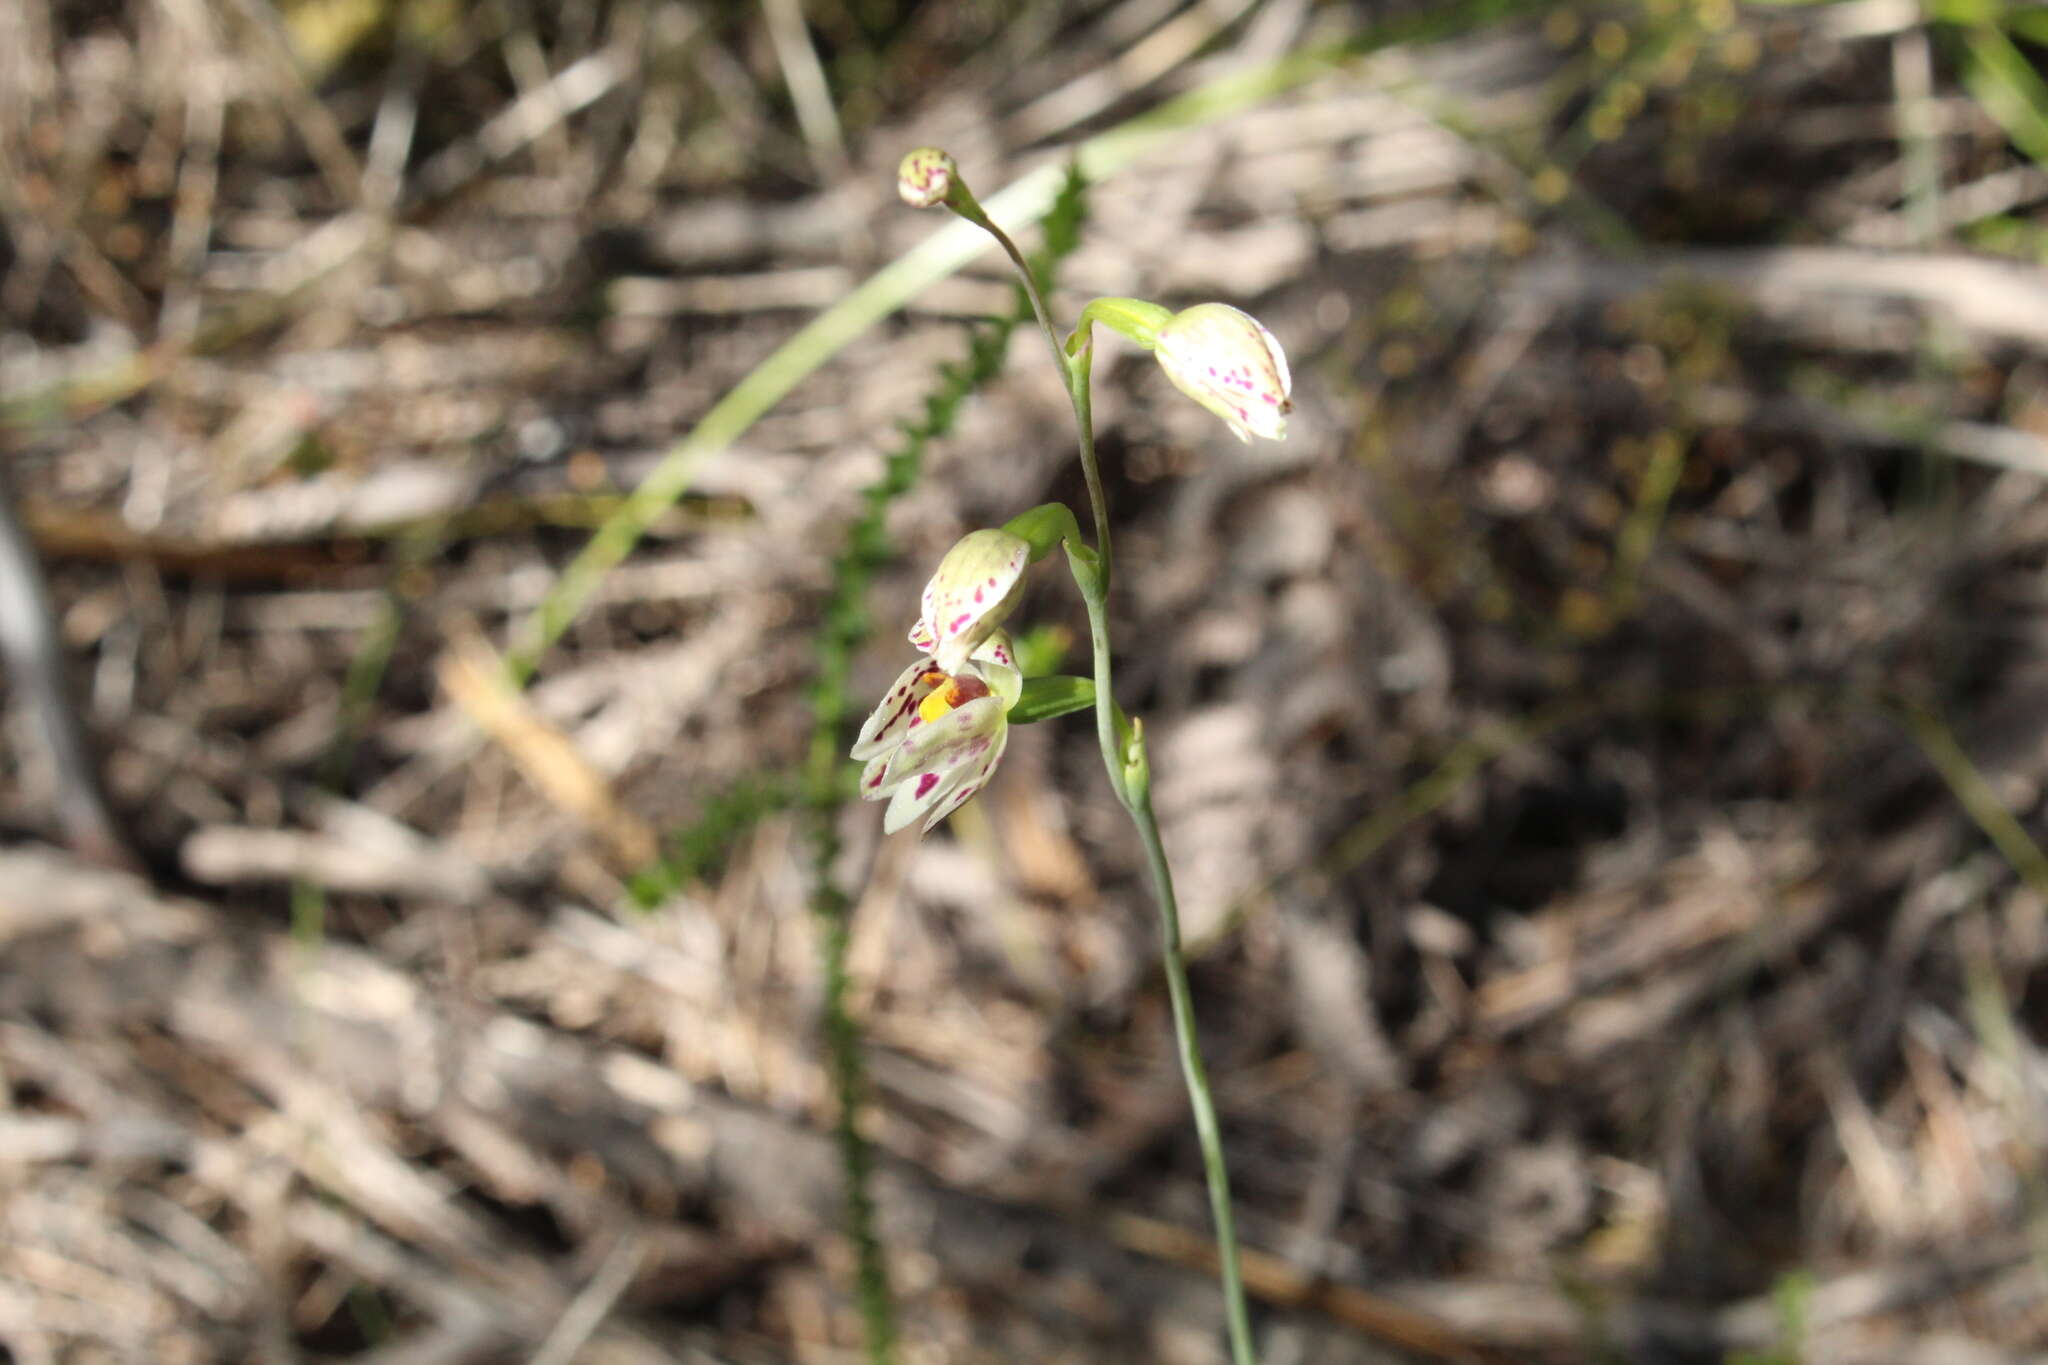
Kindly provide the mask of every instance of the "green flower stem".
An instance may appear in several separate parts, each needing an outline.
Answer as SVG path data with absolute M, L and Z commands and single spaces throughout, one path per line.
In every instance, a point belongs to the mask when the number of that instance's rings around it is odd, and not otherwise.
M 999 244 L 1018 272 L 1034 313 L 1053 350 L 1056 365 L 1064 371 L 1065 363 L 1058 335 L 1032 269 L 1014 241 L 988 216 L 965 183 L 956 177 L 945 203 L 947 208 L 966 221 L 983 230 Z
M 1129 811 L 1132 805 L 1126 785 L 1111 687 L 1112 659 L 1108 629 L 1107 604 L 1107 578 L 1101 561 L 1085 548 L 1069 549 L 1069 561 L 1076 583 L 1080 587 L 1089 620 L 1095 692 L 1095 710 L 1099 743 L 1112 789 L 1120 803 Z
M 1079 428 L 1085 476 L 1095 521 L 1097 561 L 1103 595 L 1107 595 L 1111 557 L 1106 503 L 1094 454 L 1088 371 L 1092 357 L 1092 338 L 1081 341 L 1079 353 L 1070 359 L 1029 266 L 1015 242 L 984 211 L 963 180 L 956 179 L 945 205 L 956 214 L 984 231 L 998 243 L 1018 271 L 1035 314 L 1048 341 L 1056 368 L 1065 378 Z M 1107 673 L 1099 661 L 1097 683 L 1099 696 L 1107 694 Z M 1098 661 L 1106 655 L 1103 641 L 1097 641 Z
M 1162 953 L 1183 1073 L 1190 1097 L 1215 1227 L 1229 1336 L 1235 1365 L 1253 1365 L 1255 1356 L 1242 1277 L 1227 1167 L 1218 1120 L 1199 1045 L 1182 943 L 1177 902 L 1169 866 L 1152 809 L 1149 781 L 1130 782 L 1125 804 L 1145 846 L 1160 923 Z M 1134 744 L 1142 748 L 1143 734 L 1141 726 L 1134 730 Z
M 1102 484 L 1093 436 L 1091 379 L 1093 343 L 1091 330 L 1071 357 L 1060 347 L 1056 333 L 1051 333 L 1056 355 L 1067 378 L 1070 398 L 1077 421 L 1081 459 L 1096 530 L 1096 551 L 1101 594 L 1106 602 L 1111 582 L 1113 560 L 1106 495 Z M 1106 670 L 1098 685 L 1102 695 L 1107 696 Z M 1102 650 L 1106 658 L 1106 641 Z
M 1129 723 L 1130 745 L 1141 761 L 1128 763 L 1119 740 L 1112 689 L 1107 610 L 1110 560 L 1105 552 L 1092 567 L 1078 555 L 1069 554 L 1087 608 L 1095 667 L 1098 736 L 1110 784 L 1129 815 L 1145 847 L 1160 924 L 1162 953 L 1181 1064 L 1189 1095 L 1211 1203 L 1233 1365 L 1256 1365 L 1243 1284 L 1227 1169 L 1217 1115 L 1201 1055 L 1181 939 L 1177 897 L 1151 801 L 1148 763 L 1143 761 L 1143 722 Z M 1106 529 L 1107 517 L 1088 416 L 1087 347 L 1069 370 L 1083 437 L 1081 447 L 1085 474 L 1098 526 Z
M 956 179 L 946 206 L 992 235 L 1016 265 L 1066 384 L 1079 431 L 1079 450 L 1096 531 L 1095 547 L 1068 544 L 1068 559 L 1088 612 L 1093 657 L 1098 738 L 1111 787 L 1132 820 L 1146 849 L 1152 887 L 1161 922 L 1162 952 L 1181 1065 L 1189 1092 L 1213 1215 L 1233 1365 L 1256 1365 L 1245 1295 L 1220 1128 L 1200 1052 L 1182 945 L 1176 895 L 1150 799 L 1149 766 L 1144 760 L 1142 724 L 1129 724 L 1128 757 L 1111 684 L 1112 663 L 1107 608 L 1112 571 L 1109 519 L 1093 433 L 1091 389 L 1092 323 L 1085 323 L 1064 346 L 1026 262 L 1010 238 L 988 218 L 962 182 Z
M 1075 335 L 1068 340 L 1069 351 L 1073 350 L 1093 323 L 1100 322 L 1148 351 L 1157 350 L 1159 331 L 1173 318 L 1171 311 L 1160 305 L 1142 300 L 1120 297 L 1096 298 L 1084 307 L 1077 322 Z

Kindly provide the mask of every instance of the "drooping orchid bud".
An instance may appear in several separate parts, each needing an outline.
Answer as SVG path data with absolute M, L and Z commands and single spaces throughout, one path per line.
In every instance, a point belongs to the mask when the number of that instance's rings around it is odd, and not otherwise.
M 930 208 L 944 203 L 958 179 L 958 165 L 948 153 L 936 147 L 921 147 L 907 154 L 899 164 L 898 193 L 906 203 L 915 208 Z
M 1007 743 L 1008 714 L 1021 695 L 1022 684 L 1008 635 L 996 630 L 956 672 L 948 673 L 929 659 L 920 660 L 900 675 L 864 726 L 850 756 L 866 763 L 859 783 L 863 800 L 889 800 L 884 819 L 884 833 L 894 833 L 923 816 L 925 833 L 983 788 L 999 762 Z
M 1015 605 L 1033 549 L 1028 541 L 1005 530 L 986 529 L 972 532 L 957 542 L 941 561 L 922 594 L 922 617 L 909 633 L 910 643 L 932 656 L 940 670 L 956 674 L 982 643 L 990 638 Z
M 1273 334 L 1248 314 L 1223 303 L 1201 303 L 1177 313 L 1158 331 L 1156 354 L 1169 379 L 1184 393 L 1223 419 L 1237 437 L 1248 444 L 1253 435 L 1272 440 L 1284 440 L 1287 416 L 1291 411 L 1291 380 L 1284 352 Z

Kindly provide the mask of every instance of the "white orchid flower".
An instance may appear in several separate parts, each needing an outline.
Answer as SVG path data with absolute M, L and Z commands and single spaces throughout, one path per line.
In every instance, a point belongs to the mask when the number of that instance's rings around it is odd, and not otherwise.
M 897 679 L 864 726 L 850 756 L 866 765 L 859 781 L 862 799 L 890 801 L 883 820 L 885 833 L 896 833 L 923 815 L 925 833 L 986 786 L 1007 744 L 1008 713 L 1021 695 L 1022 683 L 1008 635 L 997 629 L 983 639 L 958 669 L 949 671 L 929 656 L 908 667 Z

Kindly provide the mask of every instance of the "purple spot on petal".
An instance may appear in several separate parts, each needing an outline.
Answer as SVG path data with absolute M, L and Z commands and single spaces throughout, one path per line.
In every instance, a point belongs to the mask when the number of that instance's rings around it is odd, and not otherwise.
M 936 773 L 925 773 L 920 776 L 915 793 L 916 799 L 922 799 L 938 783 L 938 777 Z
M 948 634 L 957 634 L 971 618 L 971 613 L 962 613 L 954 618 L 948 625 Z

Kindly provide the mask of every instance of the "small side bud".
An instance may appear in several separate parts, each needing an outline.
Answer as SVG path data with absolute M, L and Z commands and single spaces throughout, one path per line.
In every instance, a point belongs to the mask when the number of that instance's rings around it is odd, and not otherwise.
M 1121 758 L 1123 787 L 1126 800 L 1135 804 L 1149 802 L 1151 773 L 1142 717 L 1130 719 L 1128 732 L 1123 738 Z
M 910 206 L 921 209 L 935 207 L 945 202 L 958 178 L 958 165 L 948 153 L 935 147 L 921 147 L 907 154 L 900 163 L 898 181 L 899 196 Z
M 1248 443 L 1253 435 L 1273 440 L 1285 439 L 1286 417 L 1291 411 L 1291 380 L 1284 352 L 1275 337 L 1252 316 L 1222 303 L 1203 303 L 1177 313 L 1159 330 L 1156 354 L 1169 379 L 1187 395 L 1223 419 L 1240 440 Z

